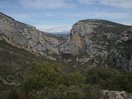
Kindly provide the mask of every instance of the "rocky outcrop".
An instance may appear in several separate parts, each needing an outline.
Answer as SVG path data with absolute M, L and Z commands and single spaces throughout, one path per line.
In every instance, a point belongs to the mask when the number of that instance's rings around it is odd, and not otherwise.
M 38 53 L 44 55 L 46 53 L 58 54 L 58 50 L 59 40 L 55 38 L 52 36 L 53 37 L 49 37 L 43 32 L 38 30 L 34 27 L 30 25 L 19 22 L 12 18 L 3 14 L 4 13 L 0 13 L 0 40 L 4 40 L 9 43 L 20 48 L 22 48 L 34 53 Z
M 65 44 L 62 45 L 61 52 L 64 53 L 69 53 L 75 56 L 79 56 L 81 58 L 87 58 L 88 60 L 84 62 L 89 66 L 96 66 L 100 65 L 109 66 L 116 66 L 120 68 L 120 67 L 126 70 L 132 70 L 132 55 L 131 57 L 132 51 L 132 28 L 129 26 L 127 26 L 115 23 L 109 21 L 101 20 L 82 20 L 73 25 L 70 35 L 70 36 Z M 93 62 L 90 62 L 91 61 Z
M 100 98 L 98 99 L 132 99 L 130 93 L 128 93 L 124 91 L 112 91 L 106 90 L 102 90 L 100 96 Z

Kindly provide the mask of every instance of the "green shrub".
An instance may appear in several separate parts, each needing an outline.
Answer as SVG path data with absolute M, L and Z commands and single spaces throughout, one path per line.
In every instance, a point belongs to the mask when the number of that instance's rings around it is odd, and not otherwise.
M 42 63 L 36 63 L 29 69 L 27 71 L 24 75 L 24 77 L 22 85 L 23 87 L 26 91 L 39 90 L 46 88 L 55 88 L 63 82 L 63 76 L 62 72 L 60 68 L 56 66 L 54 66 L 54 63 L 44 62 Z
M 28 96 L 32 99 L 94 99 L 91 97 L 95 97 L 93 98 L 96 99 L 97 95 L 96 91 L 97 91 L 95 87 L 86 85 L 85 82 L 85 76 L 83 75 L 79 72 L 73 72 L 67 73 L 63 71 L 62 70 L 59 65 L 59 64 L 54 63 L 50 62 L 43 62 L 41 63 L 35 63 L 32 67 L 28 69 L 24 75 L 23 80 L 21 86 L 24 92 L 28 93 Z
M 124 73 L 112 68 L 108 67 L 104 67 L 100 66 L 102 67 L 98 67 L 90 69 L 87 74 L 86 79 L 86 83 L 89 83 L 93 85 L 99 85 L 102 89 L 115 90 L 124 90 L 130 92 L 132 92 L 132 73 Z

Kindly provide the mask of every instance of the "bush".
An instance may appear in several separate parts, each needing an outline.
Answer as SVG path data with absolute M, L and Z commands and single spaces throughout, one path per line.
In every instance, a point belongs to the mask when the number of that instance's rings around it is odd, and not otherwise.
M 79 86 L 80 85 L 84 83 L 85 81 L 85 76 L 84 76 L 79 72 L 72 72 L 68 74 L 66 73 L 64 76 L 64 85 L 68 86 L 77 85 Z
M 22 86 L 26 91 L 38 90 L 49 88 L 55 88 L 60 85 L 62 84 L 63 80 L 63 75 L 61 69 L 59 67 L 55 66 L 54 65 L 53 63 L 45 62 L 41 63 L 36 63 L 29 69 L 27 71 L 24 75 L 23 79 Z
M 116 79 L 116 80 L 118 83 L 121 90 L 123 90 L 127 91 L 131 93 L 132 91 L 132 72 L 127 73 L 123 74 L 120 78 Z
M 99 67 L 98 67 L 90 69 L 87 74 L 86 79 L 86 83 L 89 83 L 95 85 L 99 85 L 102 89 L 115 90 L 124 90 L 130 92 L 132 92 L 132 73 L 124 73 L 112 68 L 106 67 L 101 67 L 103 66 Z
M 50 62 L 44 62 L 40 63 L 35 63 L 32 67 L 28 69 L 24 75 L 23 80 L 21 86 L 22 87 L 24 92 L 28 93 L 28 96 L 32 99 L 94 99 L 91 97 L 95 97 L 93 98 L 96 99 L 97 93 L 96 94 L 97 89 L 95 87 L 86 85 L 85 82 L 85 76 L 83 75 L 79 72 L 73 72 L 67 73 L 63 71 L 62 70 L 58 64 Z

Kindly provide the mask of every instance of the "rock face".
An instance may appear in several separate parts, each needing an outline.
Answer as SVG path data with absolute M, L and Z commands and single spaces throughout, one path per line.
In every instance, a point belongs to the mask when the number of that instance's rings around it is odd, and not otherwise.
M 95 66 L 103 65 L 104 66 L 118 67 L 128 71 L 132 71 L 132 27 L 104 20 L 84 20 L 80 21 L 73 25 L 72 29 L 70 33 L 69 37 L 63 37 L 64 39 L 57 37 L 54 35 L 48 35 L 45 33 L 36 29 L 35 27 L 19 22 L 12 18 L 3 14 L 4 13 L 0 13 L 0 40 L 3 40 L 14 46 L 25 49 L 33 53 L 41 54 L 50 59 L 55 60 L 60 57 L 63 57 L 63 55 L 66 55 L 68 60 L 65 61 L 70 62 L 72 62 L 78 64 L 87 65 L 88 68 Z M 75 58 L 74 60 L 71 58 Z M 54 55 L 56 58 L 53 57 Z
M 38 30 L 34 27 L 30 25 L 29 25 L 19 22 L 12 18 L 3 14 L 4 13 L 0 13 L 0 40 L 4 40 L 9 43 L 20 48 L 22 48 L 34 53 L 38 53 L 43 55 L 46 53 L 44 52 L 50 51 L 48 52 L 54 54 L 58 54 L 58 50 L 57 46 L 59 45 L 59 40 L 53 37 L 49 37 L 45 35 L 45 33 Z
M 106 90 L 102 90 L 101 93 L 101 95 L 99 99 L 131 99 L 131 98 L 130 94 L 129 96 L 127 92 L 123 91 L 112 91 Z
M 90 66 L 96 66 L 100 65 L 109 66 L 115 66 L 120 67 L 126 70 L 132 70 L 132 28 L 129 26 L 127 26 L 115 23 L 109 21 L 101 20 L 82 20 L 73 25 L 70 35 L 69 39 L 67 41 L 63 46 L 61 50 L 63 54 L 64 53 L 69 53 L 75 56 L 79 56 L 81 59 L 84 58 L 86 59 L 86 57 L 88 61 L 84 61 Z M 91 61 L 93 62 L 90 62 Z

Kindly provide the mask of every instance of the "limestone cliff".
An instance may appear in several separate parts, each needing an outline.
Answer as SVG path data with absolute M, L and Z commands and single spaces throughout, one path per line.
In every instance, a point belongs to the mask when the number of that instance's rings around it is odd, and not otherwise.
M 45 52 L 49 51 L 49 53 L 56 54 L 58 54 L 58 48 L 55 46 L 58 46 L 59 42 L 59 40 L 53 37 L 50 37 L 46 36 L 44 32 L 38 30 L 34 27 L 30 25 L 19 22 L 12 18 L 2 13 L 0 13 L 0 40 L 4 40 L 9 43 L 20 48 L 22 48 L 34 53 L 36 53 L 44 55 L 45 53 Z
M 94 20 L 84 20 L 80 21 L 73 25 L 70 35 L 70 36 L 65 44 L 62 45 L 61 50 L 62 53 L 69 53 L 75 56 L 79 56 L 79 60 L 77 57 L 76 61 L 82 63 L 82 64 L 86 64 L 90 67 L 91 66 L 96 66 L 100 65 L 109 66 L 114 66 L 125 69 L 126 70 L 132 70 L 132 28 L 129 26 L 124 25 L 104 20 L 97 20 L 92 19 Z

